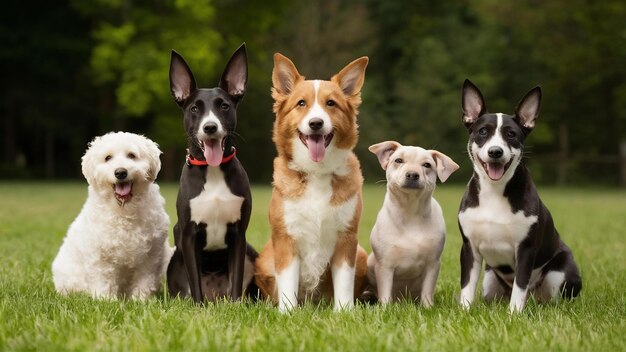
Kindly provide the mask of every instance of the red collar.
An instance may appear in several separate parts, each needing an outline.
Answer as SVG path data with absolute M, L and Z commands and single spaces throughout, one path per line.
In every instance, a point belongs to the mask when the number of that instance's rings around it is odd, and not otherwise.
M 206 166 L 208 165 L 207 161 L 195 159 L 188 151 L 186 158 L 186 162 L 188 166 L 194 165 L 195 166 Z M 221 164 L 224 164 L 230 161 L 235 157 L 236 153 L 236 149 L 233 145 L 232 149 L 232 153 L 231 154 L 227 156 L 222 158 Z

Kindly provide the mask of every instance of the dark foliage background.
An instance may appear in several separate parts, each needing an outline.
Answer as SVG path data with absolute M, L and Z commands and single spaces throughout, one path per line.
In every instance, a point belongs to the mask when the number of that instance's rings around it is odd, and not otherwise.
M 253 182 L 269 182 L 275 149 L 271 141 L 272 114 L 270 92 L 273 53 L 278 51 L 293 59 L 301 73 L 311 78 L 328 78 L 350 61 L 365 54 L 370 57 L 360 116 L 360 140 L 357 150 L 367 181 L 372 182 L 384 177 L 374 157 L 366 150 L 369 145 L 388 139 L 440 150 L 455 159 L 463 168 L 450 181 L 464 182 L 472 171 L 465 152 L 466 132 L 460 121 L 460 91 L 463 80 L 468 77 L 482 89 L 490 111 L 512 112 L 519 99 L 533 86 L 542 85 L 544 96 L 539 124 L 529 139 L 529 161 L 536 179 L 545 183 L 596 183 L 613 185 L 626 184 L 626 24 L 626 3 L 618 0 L 597 1 L 571 0 L 501 2 L 494 0 L 410 1 L 345 0 L 295 1 L 98 0 L 4 1 L 0 15 L 0 119 L 0 178 L 80 178 L 80 158 L 92 137 L 117 129 L 144 134 L 158 142 L 164 152 L 161 179 L 177 180 L 184 153 L 185 143 L 180 112 L 169 96 L 168 71 L 170 49 L 175 49 L 187 59 L 201 86 L 215 86 L 229 56 L 244 40 L 248 46 L 250 70 L 249 89 L 239 111 L 239 154 Z

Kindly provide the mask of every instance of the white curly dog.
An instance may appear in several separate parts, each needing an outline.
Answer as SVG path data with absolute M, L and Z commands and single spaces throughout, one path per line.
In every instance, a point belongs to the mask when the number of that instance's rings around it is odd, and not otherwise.
M 80 213 L 70 226 L 60 250 L 52 264 L 54 283 L 57 291 L 64 294 L 72 292 L 85 292 L 100 298 L 133 298 L 146 299 L 159 290 L 165 270 L 173 252 L 168 243 L 169 218 L 164 209 L 164 199 L 160 193 L 158 185 L 154 183 L 161 166 L 159 158 L 161 153 L 156 143 L 143 136 L 124 132 L 106 134 L 93 140 L 82 159 L 82 171 L 89 184 L 88 197 Z

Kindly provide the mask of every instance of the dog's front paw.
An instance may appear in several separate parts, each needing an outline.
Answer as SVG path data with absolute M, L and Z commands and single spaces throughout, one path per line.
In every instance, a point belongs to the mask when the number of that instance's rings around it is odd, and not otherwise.
M 434 302 L 433 298 L 426 298 L 426 297 L 421 299 L 421 303 L 422 307 L 427 309 L 431 308 L 434 304 Z
M 472 300 L 473 301 L 470 297 L 466 297 L 463 295 L 462 294 L 459 300 L 460 305 L 466 310 L 469 310 L 472 304 Z
M 333 310 L 336 312 L 347 311 L 352 309 L 353 307 L 354 309 L 354 303 L 351 301 L 347 302 L 342 302 L 344 303 L 339 302 L 335 302 Z
M 510 314 L 513 314 L 520 313 L 523 309 L 525 305 L 523 301 L 514 301 L 512 300 L 509 305 L 509 310 Z

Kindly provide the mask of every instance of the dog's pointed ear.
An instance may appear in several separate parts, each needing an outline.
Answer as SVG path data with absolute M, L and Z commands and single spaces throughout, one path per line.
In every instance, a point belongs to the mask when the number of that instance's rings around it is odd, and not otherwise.
M 182 106 L 186 100 L 197 87 L 192 73 L 189 67 L 181 55 L 180 55 L 172 49 L 171 54 L 170 69 L 169 73 L 170 79 L 170 90 L 171 94 L 178 105 Z
M 390 157 L 401 145 L 401 144 L 395 141 L 387 141 L 372 145 L 367 149 L 376 155 L 383 170 L 386 170 Z
M 442 183 L 446 181 L 452 173 L 459 169 L 459 165 L 454 162 L 451 158 L 444 154 L 438 151 L 434 150 L 430 150 L 430 152 L 437 165 L 436 164 L 436 169 L 437 175 Z
M 463 86 L 462 99 L 463 119 L 464 125 L 468 128 L 481 116 L 487 112 L 486 106 L 482 94 L 478 88 L 468 79 L 466 79 Z
M 244 95 L 247 89 L 248 73 L 247 54 L 245 42 L 244 42 L 233 54 L 226 66 L 219 83 L 219 87 L 225 91 L 236 100 L 240 100 Z
M 538 86 L 529 91 L 521 100 L 517 106 L 515 111 L 517 120 L 520 125 L 529 130 L 532 130 L 535 126 L 535 121 L 538 116 L 540 108 L 542 95 L 541 88 Z
M 299 73 L 291 60 L 285 56 L 279 53 L 274 53 L 274 67 L 272 73 L 272 80 L 274 91 L 281 95 L 287 95 L 291 93 L 296 83 L 300 80 L 305 79 Z
M 343 68 L 341 71 L 331 78 L 332 81 L 338 84 L 346 96 L 351 97 L 359 94 L 364 83 L 366 67 L 367 67 L 369 61 L 368 57 L 364 56 L 353 61 Z

